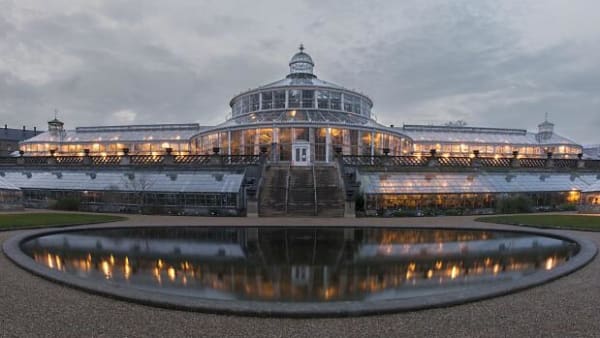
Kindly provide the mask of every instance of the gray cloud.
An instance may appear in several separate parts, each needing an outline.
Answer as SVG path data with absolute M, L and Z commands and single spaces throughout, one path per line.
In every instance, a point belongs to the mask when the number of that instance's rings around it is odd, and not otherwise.
M 599 142 L 597 131 L 600 127 L 600 101 L 597 96 L 600 86 L 600 67 L 596 62 L 600 49 L 600 28 L 593 24 L 593 14 L 600 6 L 594 1 L 573 3 L 550 0 L 539 6 L 535 1 L 431 1 L 375 2 L 353 1 L 338 2 L 309 0 L 292 4 L 269 0 L 257 3 L 212 1 L 167 3 L 156 1 L 106 1 L 100 4 L 65 4 L 23 0 L 0 3 L 0 116 L 11 125 L 43 125 L 57 106 L 68 126 L 123 123 L 194 122 L 217 124 L 227 116 L 229 99 L 238 92 L 281 78 L 287 73 L 287 62 L 300 42 L 305 42 L 316 63 L 318 77 L 366 92 L 375 102 L 375 109 L 381 122 L 398 124 L 465 119 L 472 125 L 535 128 L 547 111 L 561 133 L 583 143 Z

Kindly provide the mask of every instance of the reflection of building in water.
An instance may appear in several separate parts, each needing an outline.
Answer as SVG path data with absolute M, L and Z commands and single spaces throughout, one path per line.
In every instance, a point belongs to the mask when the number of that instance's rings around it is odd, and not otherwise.
M 383 291 L 408 292 L 415 288 L 437 288 L 441 285 L 463 285 L 499 279 L 512 279 L 539 269 L 553 269 L 578 251 L 576 245 L 551 238 L 488 232 L 361 229 L 251 229 L 231 229 L 211 232 L 200 230 L 170 228 L 166 230 L 147 230 L 143 233 L 134 231 L 51 235 L 33 240 L 25 244 L 24 248 L 36 261 L 53 269 L 97 279 L 110 279 L 117 283 L 127 281 L 134 284 L 161 286 L 163 292 L 183 288 L 194 290 L 198 297 L 225 299 L 290 300 L 323 300 L 361 299 L 376 297 Z M 350 241 L 349 230 L 355 239 Z

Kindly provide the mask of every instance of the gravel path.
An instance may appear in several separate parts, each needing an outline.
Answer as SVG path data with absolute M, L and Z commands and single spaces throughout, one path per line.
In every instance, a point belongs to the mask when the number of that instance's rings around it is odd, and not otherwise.
M 452 337 L 566 337 L 600 337 L 600 259 L 596 259 L 582 270 L 553 282 L 511 295 L 453 307 L 389 315 L 348 318 L 318 319 L 271 319 L 202 314 L 148 307 L 110 299 L 61 286 L 32 275 L 17 267 L 4 256 L 0 254 L 0 337 L 82 337 L 175 337 L 198 336 L 220 337 L 225 336 L 242 337 L 352 337 L 365 336 L 382 337 L 405 336 Z M 217 218 L 135 216 L 128 224 L 265 224 L 288 224 L 355 225 L 372 224 L 375 220 L 377 225 L 422 224 L 438 226 L 459 224 L 486 227 L 490 225 L 473 222 L 469 217 L 402 219 L 287 219 L 283 220 L 271 219 Z M 600 246 L 600 233 L 572 233 L 590 239 Z M 17 232 L 0 232 L 0 243 Z

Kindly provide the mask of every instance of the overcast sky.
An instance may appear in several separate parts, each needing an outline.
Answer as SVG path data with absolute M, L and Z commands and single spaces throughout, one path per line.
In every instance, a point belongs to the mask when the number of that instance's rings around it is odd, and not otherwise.
M 411 1 L 335 1 L 315 0 L 293 1 L 216 1 L 161 0 L 97 1 L 0 0 L 0 112 L 3 122 L 18 128 L 22 125 L 44 127 L 56 107 L 67 126 L 197 122 L 206 126 L 223 122 L 230 109 L 227 103 L 234 94 L 284 77 L 288 72 L 288 61 L 302 41 L 315 62 L 317 77 L 365 92 L 373 99 L 378 120 L 383 124 L 422 123 L 439 123 L 463 119 L 473 126 L 526 128 L 533 131 L 547 112 L 558 133 L 584 143 L 600 143 L 600 46 L 599 1 L 529 0 Z

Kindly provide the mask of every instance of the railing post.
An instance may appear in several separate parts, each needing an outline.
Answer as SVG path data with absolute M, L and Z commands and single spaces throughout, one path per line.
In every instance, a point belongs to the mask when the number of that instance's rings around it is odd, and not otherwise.
M 163 162 L 164 165 L 173 165 L 174 163 L 174 157 L 172 153 L 173 149 L 171 147 L 167 147 L 166 149 L 165 147 L 165 154 Z
M 129 154 L 129 148 L 124 148 L 122 149 L 123 155 L 120 160 L 120 165 L 130 165 L 131 161 Z
M 583 160 L 583 155 L 584 154 L 581 153 L 577 154 L 578 159 L 577 164 L 577 168 L 580 169 L 584 169 L 585 167 L 585 160 Z
M 86 149 L 83 150 L 84 153 L 83 162 L 84 165 L 91 165 L 92 163 L 92 161 L 90 155 L 90 150 L 86 148 Z
M 18 157 L 16 163 L 17 161 L 17 165 L 24 165 L 25 163 L 24 155 L 24 151 L 22 150 L 19 151 L 20 156 Z
M 209 162 L 211 165 L 222 166 L 223 164 L 223 159 L 221 155 L 219 155 L 220 149 L 219 147 L 213 147 L 213 153 L 210 158 Z
M 554 160 L 552 158 L 553 153 L 548 151 L 546 160 L 545 165 L 546 168 L 553 168 L 554 166 Z
M 55 156 L 56 149 L 50 149 L 50 155 L 51 156 L 47 157 L 47 164 L 50 165 L 56 165 L 57 163 Z
M 513 157 L 511 160 L 511 164 L 510 164 L 512 168 L 518 168 L 521 166 L 520 161 L 518 157 L 519 152 L 517 151 L 513 151 Z
M 430 167 L 439 167 L 439 161 L 436 156 L 436 149 L 431 149 L 430 152 L 430 157 L 427 163 L 427 166 Z
M 471 167 L 476 167 L 478 168 L 482 166 L 481 160 L 480 158 L 480 154 L 479 150 L 473 150 L 473 154 L 474 156 L 475 157 L 471 158 Z

